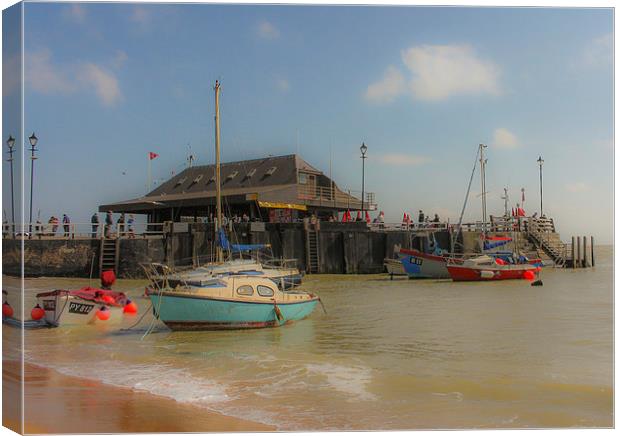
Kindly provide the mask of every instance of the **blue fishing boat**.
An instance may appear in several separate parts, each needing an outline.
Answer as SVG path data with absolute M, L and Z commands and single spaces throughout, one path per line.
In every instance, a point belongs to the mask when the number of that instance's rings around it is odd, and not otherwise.
M 180 285 L 174 288 L 166 287 L 150 292 L 149 296 L 153 305 L 153 310 L 156 317 L 173 330 L 213 330 L 276 327 L 305 318 L 311 314 L 319 301 L 319 296 L 299 290 L 283 292 L 270 280 L 262 277 L 239 275 L 227 275 L 212 280 L 202 286 Z

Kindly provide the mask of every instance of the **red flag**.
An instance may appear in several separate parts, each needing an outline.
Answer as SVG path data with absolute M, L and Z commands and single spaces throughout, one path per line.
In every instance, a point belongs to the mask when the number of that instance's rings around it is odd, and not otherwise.
M 358 211 L 357 213 L 357 217 L 356 221 L 361 221 L 361 211 Z
M 349 212 L 347 209 L 347 211 L 343 213 L 342 222 L 348 222 L 349 220 Z
M 149 152 L 149 159 L 152 160 L 158 157 L 160 155 L 158 154 L 153 152 Z
M 406 224 L 408 222 L 408 218 L 407 213 L 404 213 L 403 216 L 403 221 L 402 219 L 403 224 Z
M 371 219 L 369 214 L 367 210 L 365 213 L 365 219 L 367 223 L 371 223 Z

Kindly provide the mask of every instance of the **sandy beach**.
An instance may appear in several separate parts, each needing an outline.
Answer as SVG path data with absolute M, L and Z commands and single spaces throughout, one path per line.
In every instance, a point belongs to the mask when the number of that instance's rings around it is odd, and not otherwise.
M 25 364 L 25 397 L 26 402 L 25 433 L 97 433 L 146 432 L 222 432 L 226 431 L 245 432 L 273 431 L 274 427 L 230 417 L 187 404 L 182 404 L 170 399 L 126 388 L 116 387 L 87 379 L 63 375 L 54 370 L 30 364 Z M 3 360 L 3 425 L 20 433 L 19 408 L 19 394 L 20 362 Z

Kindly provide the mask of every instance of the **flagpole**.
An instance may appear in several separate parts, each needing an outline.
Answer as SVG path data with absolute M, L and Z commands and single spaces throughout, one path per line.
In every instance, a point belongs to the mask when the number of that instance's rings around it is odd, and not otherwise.
M 150 191 L 151 185 L 152 185 L 151 178 L 151 158 L 150 151 L 149 154 L 147 156 L 148 162 L 147 181 L 147 195 Z

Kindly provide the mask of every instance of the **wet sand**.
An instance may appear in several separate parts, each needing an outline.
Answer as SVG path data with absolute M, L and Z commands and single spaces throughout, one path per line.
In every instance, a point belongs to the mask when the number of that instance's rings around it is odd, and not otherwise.
M 26 364 L 25 369 L 25 433 L 74 433 L 169 432 L 262 432 L 275 431 L 274 427 L 227 416 L 187 404 L 182 404 L 170 399 L 135 390 L 107 385 L 87 379 L 64 375 L 48 368 Z M 3 425 L 15 431 L 21 431 L 21 424 L 19 419 L 20 371 L 20 362 L 3 360 Z

